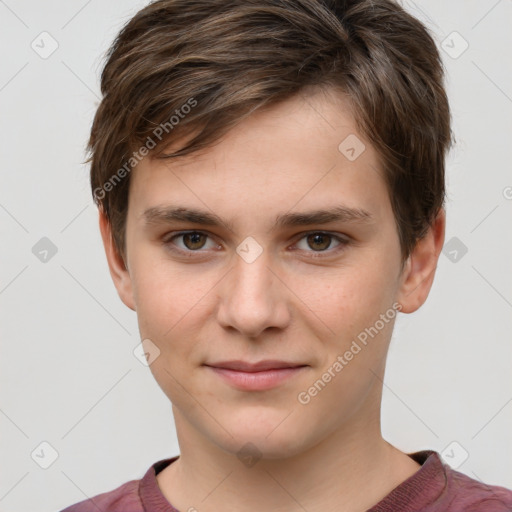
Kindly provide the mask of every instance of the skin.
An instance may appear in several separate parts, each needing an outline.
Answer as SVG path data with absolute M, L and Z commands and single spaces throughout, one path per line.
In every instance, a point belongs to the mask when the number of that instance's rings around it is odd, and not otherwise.
M 309 389 L 350 346 L 353 340 L 397 302 L 403 314 L 416 311 L 428 297 L 444 238 L 445 214 L 442 210 L 426 236 L 419 241 L 403 267 L 396 224 L 376 151 L 358 131 L 345 99 L 331 90 L 311 90 L 253 114 L 206 151 L 179 160 L 144 159 L 132 172 L 126 230 L 126 264 L 113 246 L 109 223 L 100 210 L 100 227 L 112 278 L 123 302 L 137 313 L 141 339 L 150 339 L 161 352 L 150 366 L 157 383 L 172 402 L 181 457 L 156 476 L 161 492 L 180 511 L 256 510 L 281 511 L 361 511 L 370 508 L 420 468 L 417 463 L 381 438 L 380 409 L 385 361 L 394 321 L 389 321 L 307 405 L 297 401 L 298 393 Z M 243 391 L 230 386 L 204 363 L 234 359 L 252 362 L 276 358 L 308 366 L 275 388 L 264 391 Z M 338 221 L 322 224 L 275 227 L 276 215 L 330 208 L 341 205 L 365 210 L 372 215 L 369 223 Z M 147 224 L 143 214 L 148 208 L 168 205 L 196 208 L 218 215 L 225 223 L 218 226 L 206 226 L 186 221 Z M 367 148 L 352 162 L 337 147 L 349 134 L 356 134 Z M 263 252 L 250 264 L 237 254 L 236 248 L 249 236 L 256 240 Z M 250 441 L 262 456 L 251 468 L 241 462 L 236 454 Z M 341 245 L 333 238 L 308 239 L 308 235 L 320 232 L 342 237 L 350 242 Z M 208 236 L 196 238 L 171 237 L 182 230 L 199 231 Z

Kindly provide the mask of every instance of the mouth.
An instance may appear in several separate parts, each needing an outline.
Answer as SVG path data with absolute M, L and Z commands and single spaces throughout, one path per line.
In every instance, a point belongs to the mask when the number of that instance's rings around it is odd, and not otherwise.
M 206 364 L 204 365 L 227 383 L 232 386 L 239 389 L 249 391 L 259 391 L 273 388 L 304 371 L 308 365 L 283 361 L 273 360 L 267 360 L 253 363 L 238 360 L 234 361 L 228 361 Z

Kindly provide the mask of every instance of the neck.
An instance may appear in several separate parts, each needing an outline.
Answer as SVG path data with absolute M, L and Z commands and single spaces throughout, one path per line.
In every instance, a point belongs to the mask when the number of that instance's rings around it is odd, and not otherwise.
M 159 486 L 167 500 L 181 512 L 192 511 L 204 512 L 223 510 L 236 510 L 240 512 L 253 512 L 257 510 L 266 510 L 274 512 L 305 512 L 329 511 L 358 512 L 369 509 L 381 500 L 394 488 L 418 470 L 418 464 L 384 440 L 380 432 L 380 410 L 373 408 L 375 414 L 370 418 L 363 411 L 348 424 L 323 438 L 320 443 L 296 455 L 278 459 L 261 459 L 249 467 L 241 463 L 236 454 L 225 451 L 205 437 L 186 421 L 179 411 L 175 410 L 175 420 L 181 453 L 180 458 L 156 476 Z

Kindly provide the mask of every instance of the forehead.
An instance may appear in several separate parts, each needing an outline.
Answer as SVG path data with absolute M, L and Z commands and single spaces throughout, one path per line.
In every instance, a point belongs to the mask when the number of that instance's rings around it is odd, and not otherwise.
M 333 205 L 342 202 L 346 207 L 379 213 L 379 209 L 386 207 L 387 191 L 382 175 L 377 153 L 358 131 L 349 104 L 342 96 L 324 91 L 299 94 L 280 103 L 257 111 L 239 123 L 217 142 L 205 150 L 175 159 L 145 159 L 133 169 L 130 188 L 130 203 L 136 217 L 142 216 L 147 209 L 164 205 L 169 202 L 184 201 L 203 210 L 214 204 L 216 212 L 220 208 L 232 213 L 244 211 L 260 217 L 269 210 L 269 206 L 291 209 L 295 206 L 308 209 L 317 208 L 319 201 Z M 167 148 L 167 153 L 179 148 L 179 140 Z

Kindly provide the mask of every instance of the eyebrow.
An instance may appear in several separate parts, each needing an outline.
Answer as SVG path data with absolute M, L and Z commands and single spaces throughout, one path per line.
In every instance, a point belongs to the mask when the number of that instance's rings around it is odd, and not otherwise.
M 351 208 L 341 205 L 330 209 L 320 209 L 312 211 L 296 213 L 287 213 L 276 216 L 275 227 L 299 226 L 317 224 L 325 224 L 333 222 L 354 223 L 373 223 L 373 216 L 366 210 L 358 208 Z
M 368 211 L 358 208 L 350 208 L 342 205 L 329 209 L 321 209 L 310 211 L 295 213 L 286 213 L 277 215 L 275 219 L 275 223 L 271 230 L 278 228 L 297 226 L 315 225 L 325 224 L 335 222 L 369 224 L 374 222 L 374 218 Z M 146 209 L 142 215 L 146 225 L 169 223 L 181 221 L 208 226 L 224 226 L 233 232 L 233 224 L 210 212 L 191 208 L 167 206 L 157 206 Z

